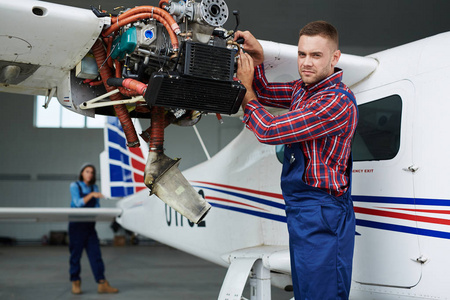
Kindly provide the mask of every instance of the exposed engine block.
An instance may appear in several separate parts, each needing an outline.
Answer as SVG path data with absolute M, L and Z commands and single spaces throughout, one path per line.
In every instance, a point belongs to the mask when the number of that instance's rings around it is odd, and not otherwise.
M 162 0 L 159 8 L 147 6 L 127 10 L 112 19 L 112 26 L 103 30 L 103 41 L 107 50 L 108 60 L 114 60 L 115 78 L 132 79 L 148 85 L 145 95 L 147 107 L 160 106 L 172 111 L 183 110 L 191 110 L 203 113 L 214 113 L 233 114 L 237 112 L 245 92 L 244 86 L 234 79 L 236 57 L 238 46 L 232 39 L 233 30 L 230 32 L 221 27 L 227 20 L 229 14 L 227 5 L 224 0 L 181 1 Z M 104 108 L 95 113 L 108 114 Z M 168 21 L 168 16 L 174 21 L 171 25 Z M 114 28 L 115 23 L 121 24 L 125 24 Z M 126 22 L 130 17 L 134 18 L 131 22 Z M 141 102 L 137 106 L 144 106 Z M 164 10 L 163 14 L 158 10 Z

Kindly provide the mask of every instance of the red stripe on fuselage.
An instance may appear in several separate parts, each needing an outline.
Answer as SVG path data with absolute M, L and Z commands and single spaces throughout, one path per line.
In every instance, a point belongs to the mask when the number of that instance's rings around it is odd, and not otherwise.
M 257 190 L 250 189 L 237 187 L 228 185 L 214 183 L 201 181 L 191 181 L 194 182 L 203 184 L 207 184 L 220 187 L 226 188 L 233 189 L 246 192 L 253 193 L 260 195 L 272 197 L 279 199 L 283 199 L 283 196 L 280 194 L 273 193 L 269 192 L 265 192 Z
M 247 204 L 246 204 L 239 202 L 226 199 L 221 198 L 213 197 L 206 196 L 205 199 L 208 200 L 213 200 L 218 201 L 231 203 L 236 204 L 243 205 L 249 207 L 255 208 L 260 210 L 267 211 L 265 209 L 254 206 Z
M 391 209 L 407 211 L 416 212 L 428 213 L 441 214 L 450 214 L 450 210 L 437 210 L 419 209 L 412 209 L 402 208 L 384 207 L 380 207 L 383 209 Z
M 435 224 L 446 225 L 450 225 L 450 220 L 446 219 L 429 217 L 420 216 L 401 213 L 371 209 L 367 208 L 355 207 L 354 208 L 355 213 L 359 213 L 378 216 L 394 218 L 399 219 L 415 221 Z

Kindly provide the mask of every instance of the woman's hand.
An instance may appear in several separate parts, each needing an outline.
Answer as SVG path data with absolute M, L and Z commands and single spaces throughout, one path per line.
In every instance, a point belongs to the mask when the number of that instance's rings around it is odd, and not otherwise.
M 94 192 L 90 193 L 92 194 L 94 198 L 105 198 L 105 196 L 99 192 Z
M 99 192 L 92 192 L 88 194 L 83 198 L 83 200 L 85 204 L 87 203 L 94 198 L 105 198 L 105 196 Z

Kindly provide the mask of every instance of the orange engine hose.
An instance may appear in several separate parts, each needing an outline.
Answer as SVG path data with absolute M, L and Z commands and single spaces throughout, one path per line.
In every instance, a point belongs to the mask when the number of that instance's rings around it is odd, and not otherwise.
M 163 4 L 169 5 L 167 4 L 169 4 L 169 0 L 160 0 L 159 5 L 160 8 L 163 8 Z
M 133 90 L 129 90 L 124 87 L 117 87 L 122 95 L 127 97 L 131 97 L 141 95 L 139 92 Z M 116 68 L 115 71 L 115 78 L 120 78 L 122 77 L 122 73 L 121 72 L 123 67 L 123 63 L 119 62 L 118 60 L 114 60 L 114 64 Z
M 122 87 L 118 87 L 119 90 L 121 94 L 127 97 L 132 97 L 140 95 L 142 95 L 142 93 L 138 93 L 140 92 L 127 87 L 125 85 Z M 123 63 L 117 60 L 114 60 L 114 63 L 116 67 L 116 78 L 122 78 L 122 71 Z M 141 83 L 140 81 L 137 82 Z M 147 88 L 147 86 L 144 87 Z
M 147 89 L 147 85 L 139 81 L 133 79 L 127 78 L 126 80 L 125 78 L 122 84 L 123 86 L 124 87 L 130 90 L 135 91 L 140 95 L 144 95 Z
M 148 106 L 136 106 L 135 111 L 138 113 L 146 114 L 150 113 L 150 108 L 149 110 Z
M 118 117 L 124 131 L 127 141 L 129 147 L 138 147 L 140 146 L 138 138 L 133 124 L 130 117 L 126 106 L 122 104 L 123 105 L 113 105 L 117 116 Z M 113 77 L 113 72 L 107 63 L 102 66 L 102 65 L 106 58 L 106 52 L 104 48 L 103 43 L 98 39 L 94 44 L 92 48 L 93 53 L 104 85 L 108 93 L 116 88 L 109 86 L 106 82 L 109 78 Z M 121 100 L 123 97 L 119 94 L 115 94 L 109 97 L 112 100 Z
M 148 143 L 150 142 L 151 130 L 151 126 L 148 128 L 140 134 L 141 138 Z M 165 115 L 164 122 L 164 128 L 168 127 L 171 123 L 171 119 Z M 147 107 L 142 107 L 142 106 L 140 107 L 136 107 L 142 109 L 142 113 L 143 112 L 147 113 L 152 111 Z M 145 108 L 145 112 L 144 110 Z
M 93 81 L 89 82 L 89 85 L 92 86 L 99 86 L 103 84 L 103 82 L 101 81 Z
M 114 37 L 107 37 L 109 38 L 105 38 L 105 40 L 107 47 L 108 60 L 107 62 L 110 68 L 113 68 L 113 60 L 110 55 L 112 46 L 113 38 Z
M 163 150 L 164 136 L 165 120 L 164 107 L 157 107 L 155 106 L 151 108 L 151 126 L 150 131 L 149 152 L 158 152 L 162 153 L 164 149 Z
M 140 95 L 142 95 L 137 92 L 132 90 L 128 90 L 122 87 L 118 87 L 119 90 L 122 95 L 128 97 L 132 97 Z
M 124 26 L 130 23 L 132 23 L 138 20 L 146 19 L 150 18 L 154 18 L 165 26 L 169 34 L 174 50 L 174 51 L 178 51 L 179 45 L 178 38 L 174 32 L 170 27 L 168 22 L 162 17 L 158 15 L 149 13 L 139 13 L 123 19 L 120 19 L 118 23 L 115 23 L 109 27 L 106 31 L 101 34 L 104 36 L 108 36 L 112 33 L 118 30 L 119 28 Z
M 140 6 L 133 8 L 116 17 L 111 18 L 111 22 L 112 24 L 116 24 L 118 19 L 120 24 L 120 18 L 126 18 L 129 16 L 142 13 L 149 13 L 153 15 L 159 15 L 166 20 L 169 24 L 171 29 L 177 34 L 181 32 L 181 31 L 178 24 L 168 12 L 158 7 L 150 6 Z
M 119 62 L 118 60 L 114 60 L 115 70 L 115 76 L 116 78 L 120 78 L 122 77 L 122 73 L 123 63 Z

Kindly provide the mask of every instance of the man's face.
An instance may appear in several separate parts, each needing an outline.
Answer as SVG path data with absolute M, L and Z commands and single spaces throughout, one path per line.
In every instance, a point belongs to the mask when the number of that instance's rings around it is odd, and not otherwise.
M 333 74 L 335 65 L 336 65 L 341 55 L 340 51 L 336 49 L 336 45 L 329 39 L 319 35 L 311 36 L 302 35 L 299 40 L 298 47 L 298 68 L 300 76 L 305 84 L 306 85 L 314 84 Z

